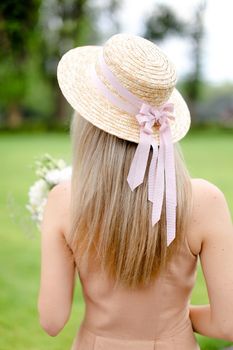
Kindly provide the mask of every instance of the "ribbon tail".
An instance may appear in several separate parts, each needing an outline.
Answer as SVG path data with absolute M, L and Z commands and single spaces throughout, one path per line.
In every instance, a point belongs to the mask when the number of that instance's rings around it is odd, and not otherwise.
M 140 132 L 140 140 L 134 155 L 130 168 L 127 179 L 127 181 L 132 191 L 143 182 L 144 177 L 146 169 L 148 159 L 151 143 L 151 139 L 148 134 L 144 133 L 142 129 Z
M 166 147 L 165 148 L 165 174 L 166 196 L 166 212 L 167 234 L 167 246 L 169 246 L 171 242 L 175 239 L 176 231 L 176 208 L 177 204 L 176 183 L 175 167 L 174 158 L 174 150 L 170 128 L 168 125 L 164 132 L 164 138 Z
M 152 226 L 154 225 L 160 220 L 164 194 L 164 147 L 165 147 L 164 142 L 161 131 L 160 134 L 160 144 L 158 154 L 158 161 L 156 174 L 155 181 L 153 198 L 152 217 Z
M 153 202 L 155 186 L 156 173 L 156 169 L 158 157 L 158 144 L 156 140 L 154 139 L 152 139 L 151 144 L 153 148 L 153 153 L 150 165 L 148 177 L 148 200 L 152 202 Z

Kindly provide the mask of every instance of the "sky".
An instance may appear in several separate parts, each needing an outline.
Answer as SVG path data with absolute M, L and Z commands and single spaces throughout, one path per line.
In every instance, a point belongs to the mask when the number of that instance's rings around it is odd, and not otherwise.
M 203 74 L 206 80 L 216 84 L 224 82 L 233 82 L 233 21 L 232 17 L 233 11 L 233 1 L 229 0 L 207 0 L 207 6 L 204 21 L 206 34 L 204 39 L 203 62 Z M 120 13 L 121 31 L 139 35 L 143 32 L 143 21 L 150 13 L 157 3 L 167 4 L 174 8 L 180 17 L 188 20 L 192 17 L 195 7 L 199 2 L 199 0 L 122 0 L 123 2 Z M 158 44 L 172 60 L 177 69 L 178 77 L 184 76 L 190 69 L 191 64 L 190 45 L 187 39 L 173 38 Z

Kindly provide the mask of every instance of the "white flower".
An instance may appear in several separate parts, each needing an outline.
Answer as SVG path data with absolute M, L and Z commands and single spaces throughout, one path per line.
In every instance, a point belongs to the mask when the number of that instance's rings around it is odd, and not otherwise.
M 49 170 L 45 176 L 45 180 L 51 185 L 55 185 L 59 183 L 60 179 L 60 170 L 56 169 L 52 169 L 54 170 Z
M 56 160 L 46 153 L 41 159 L 36 161 L 36 174 L 40 179 L 33 184 L 30 188 L 28 193 L 29 197 L 28 204 L 27 202 L 26 207 L 30 213 L 32 220 L 36 222 L 38 228 L 40 231 L 40 225 L 43 219 L 43 215 L 49 191 L 56 185 L 63 181 L 71 179 L 72 170 L 72 166 L 67 166 L 64 160 L 60 159 Z
M 62 169 L 66 167 L 66 164 L 64 160 L 63 159 L 59 159 L 57 162 L 57 167 L 60 169 Z
M 40 206 L 38 207 L 37 212 L 37 221 L 42 222 L 43 218 L 44 209 L 47 202 L 47 198 L 44 198 Z
M 33 186 L 30 187 L 29 194 L 29 202 L 31 206 L 37 208 L 35 207 L 40 206 L 43 201 L 43 199 L 47 197 L 49 189 L 47 184 L 43 179 L 39 179 L 41 180 L 36 181 Z
M 45 174 L 45 179 L 50 185 L 54 185 L 58 184 L 63 181 L 65 180 L 69 180 L 71 178 L 72 168 L 69 166 L 61 170 L 56 169 L 48 171 L 46 175 Z
M 71 179 L 72 171 L 72 167 L 70 166 L 68 166 L 66 167 L 60 171 L 60 182 L 63 181 Z

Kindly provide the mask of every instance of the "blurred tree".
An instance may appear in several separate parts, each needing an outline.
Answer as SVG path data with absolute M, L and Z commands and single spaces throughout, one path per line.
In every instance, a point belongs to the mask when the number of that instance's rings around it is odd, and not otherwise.
M 51 123 L 64 123 L 68 114 L 67 111 L 68 106 L 57 84 L 56 71 L 58 62 L 64 52 L 74 47 L 96 43 L 100 40 L 100 29 L 98 26 L 99 24 L 101 28 L 100 17 L 103 18 L 109 17 L 109 11 L 112 17 L 117 9 L 119 1 L 113 0 L 106 0 L 105 4 L 86 0 L 47 0 L 42 3 L 41 11 L 40 24 L 42 31 L 42 37 L 43 37 L 41 54 L 42 66 L 46 73 L 47 79 L 49 80 L 54 97 L 54 116 L 51 120 Z M 109 24 L 109 28 L 116 26 L 116 23 L 111 19 Z
M 187 94 L 191 101 L 197 101 L 200 97 L 203 79 L 202 75 L 202 58 L 203 40 L 205 32 L 204 31 L 204 16 L 206 8 L 206 1 L 202 0 L 196 8 L 194 15 L 193 21 L 187 26 L 187 34 L 190 39 L 192 44 L 192 48 L 191 57 L 194 57 L 193 64 L 193 68 L 191 73 L 187 77 L 185 86 L 186 88 Z
M 0 2 L 0 63 L 0 74 L 1 86 L 0 93 L 1 105 L 5 107 L 7 118 L 7 124 L 11 127 L 15 127 L 21 124 L 22 120 L 21 106 L 21 102 L 26 90 L 26 81 L 27 59 L 30 54 L 30 42 L 33 38 L 38 19 L 38 11 L 40 4 L 40 0 L 32 0 L 28 2 L 24 1 L 10 0 L 5 0 Z
M 94 18 L 99 36 L 102 40 L 105 40 L 112 35 L 120 31 L 119 16 L 119 9 L 121 9 L 121 4 L 122 4 L 121 0 L 92 0 L 92 6 L 94 9 Z
M 52 92 L 54 109 L 52 113 L 53 117 L 50 121 L 51 124 L 57 123 L 62 123 L 67 115 L 67 105 L 61 93 L 57 83 L 56 72 L 58 61 L 64 52 L 78 44 L 80 45 L 84 42 L 89 42 L 92 29 L 89 16 L 87 16 L 87 0 L 47 0 L 42 2 L 40 18 L 40 25 L 42 38 L 40 54 L 41 66 L 45 77 L 48 81 Z
M 149 18 L 147 19 L 146 24 L 146 28 L 144 36 L 150 40 L 154 40 L 159 41 L 164 39 L 171 35 L 187 35 L 187 24 L 183 20 L 179 18 L 176 12 L 170 7 L 166 5 L 160 4 L 156 6 L 156 7 Z
M 34 116 L 38 115 L 37 111 L 47 110 L 47 118 L 44 114 L 44 120 L 53 125 L 64 122 L 68 114 L 68 105 L 62 95 L 58 86 L 56 75 L 57 64 L 64 52 L 76 46 L 92 44 L 97 44 L 105 35 L 112 34 L 118 30 L 117 11 L 120 0 L 35 0 L 29 1 L 5 0 L 0 3 L 0 58 L 1 62 L 0 69 L 1 87 L 0 92 L 0 109 L 4 108 L 4 112 L 7 116 L 7 126 L 12 127 L 20 125 L 24 117 L 32 112 Z M 37 105 L 44 100 L 45 109 Z M 42 96 L 37 99 L 36 94 L 40 94 Z
M 167 37 L 176 35 L 186 37 L 192 42 L 192 50 L 191 54 L 193 65 L 191 73 L 187 75 L 183 85 L 188 101 L 194 123 L 196 118 L 196 103 L 200 96 L 202 89 L 202 76 L 201 61 L 204 32 L 204 15 L 206 7 L 206 0 L 201 0 L 194 11 L 194 16 L 192 21 L 188 23 L 178 17 L 177 13 L 173 9 L 166 5 L 158 5 L 146 22 L 146 29 L 144 35 L 147 39 L 160 41 L 166 39 Z

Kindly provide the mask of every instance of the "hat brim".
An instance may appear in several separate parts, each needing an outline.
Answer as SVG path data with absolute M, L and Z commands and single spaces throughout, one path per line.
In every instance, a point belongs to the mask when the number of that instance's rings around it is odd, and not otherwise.
M 93 66 L 97 61 L 100 50 L 102 50 L 102 46 L 83 46 L 72 49 L 65 53 L 58 64 L 57 73 L 57 77 L 60 88 L 64 96 L 73 109 L 80 113 L 83 117 L 97 127 L 107 132 L 120 138 L 139 143 L 140 131 L 138 123 L 135 116 L 128 114 L 109 102 L 103 94 L 94 85 L 90 74 Z M 177 89 L 174 89 L 168 101 L 174 103 L 174 120 L 169 120 L 173 142 L 176 142 L 183 138 L 190 128 L 191 120 L 189 109 L 184 99 Z M 154 129 L 154 136 L 159 144 L 159 138 L 158 129 Z

